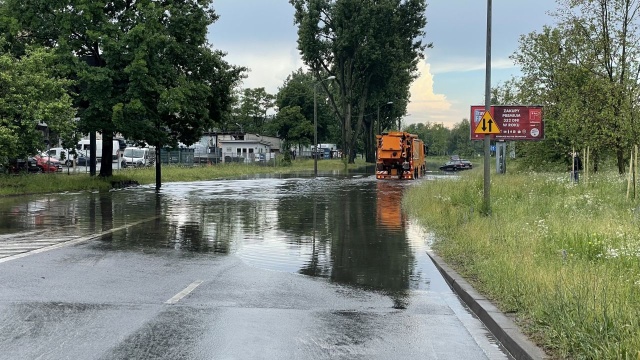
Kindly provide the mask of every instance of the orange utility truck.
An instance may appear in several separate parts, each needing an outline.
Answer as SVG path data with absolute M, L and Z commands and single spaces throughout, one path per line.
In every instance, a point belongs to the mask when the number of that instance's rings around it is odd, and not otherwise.
M 419 139 L 417 135 L 398 131 L 394 131 L 375 136 L 377 140 L 376 163 L 376 179 L 416 179 L 422 176 L 426 173 L 426 163 L 425 158 L 427 149 L 423 141 Z

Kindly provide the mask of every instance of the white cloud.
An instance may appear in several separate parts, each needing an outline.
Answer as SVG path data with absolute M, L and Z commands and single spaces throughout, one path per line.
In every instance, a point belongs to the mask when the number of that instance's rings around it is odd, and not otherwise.
M 250 68 L 247 73 L 248 77 L 243 81 L 242 88 L 253 88 L 264 87 L 267 92 L 272 94 L 276 94 L 279 87 L 283 86 L 284 81 L 293 71 L 304 66 L 297 49 L 294 45 L 289 44 L 280 46 L 272 43 L 267 46 L 236 47 L 229 49 L 223 49 L 227 54 L 225 60 L 231 64 Z
M 442 94 L 436 94 L 434 91 L 434 78 L 431 72 L 431 64 L 422 61 L 418 69 L 420 76 L 412 85 L 410 89 L 411 96 L 407 111 L 409 115 L 403 120 L 403 126 L 418 123 L 443 123 L 448 127 L 459 121 L 463 118 L 455 116 L 456 112 L 453 108 L 453 103 L 447 99 L 446 95 Z

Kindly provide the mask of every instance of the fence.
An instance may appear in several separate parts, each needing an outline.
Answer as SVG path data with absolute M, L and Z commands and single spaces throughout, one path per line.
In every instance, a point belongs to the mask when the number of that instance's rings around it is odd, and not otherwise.
M 162 164 L 170 164 L 193 165 L 194 163 L 194 149 L 185 148 L 173 149 L 166 149 L 162 148 L 160 155 L 160 160 Z

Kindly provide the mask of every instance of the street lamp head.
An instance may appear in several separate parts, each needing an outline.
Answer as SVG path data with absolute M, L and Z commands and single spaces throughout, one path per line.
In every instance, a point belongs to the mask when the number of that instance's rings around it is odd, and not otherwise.
M 393 101 L 389 101 L 388 103 L 387 101 L 387 105 L 393 104 Z
M 335 76 L 333 76 L 333 75 L 328 77 L 324 80 L 333 80 L 337 77 Z

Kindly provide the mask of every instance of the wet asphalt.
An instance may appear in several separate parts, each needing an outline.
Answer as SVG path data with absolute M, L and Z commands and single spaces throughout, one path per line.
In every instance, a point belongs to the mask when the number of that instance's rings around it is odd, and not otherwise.
M 102 193 L 84 192 L 0 199 L 0 359 L 509 359 L 485 327 L 454 294 L 427 255 L 432 236 L 401 212 L 400 201 L 404 189 L 415 182 L 383 182 L 368 174 L 326 175 L 314 179 L 304 175 L 204 182 L 164 184 L 159 194 L 150 185 Z

